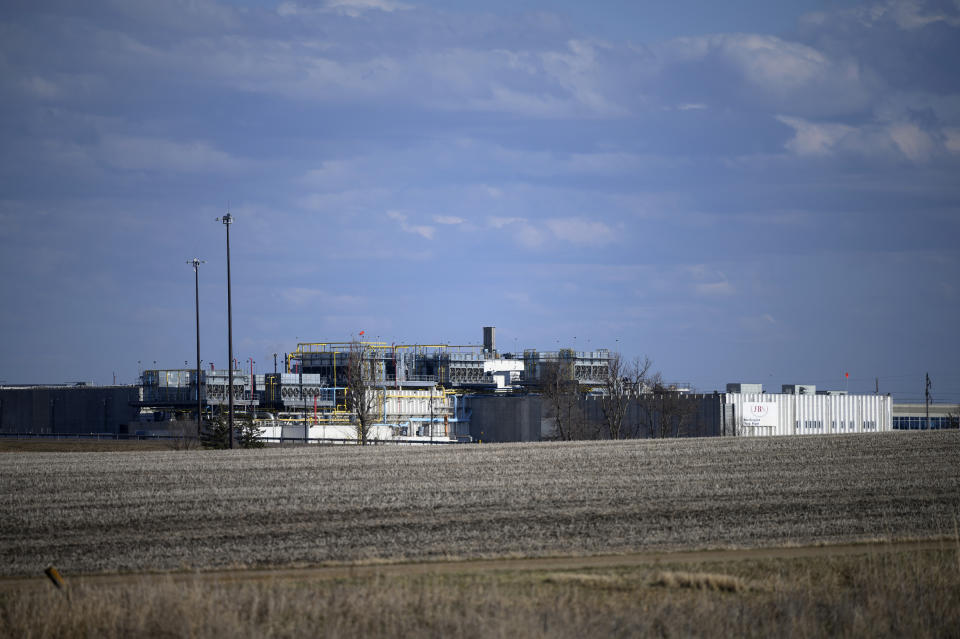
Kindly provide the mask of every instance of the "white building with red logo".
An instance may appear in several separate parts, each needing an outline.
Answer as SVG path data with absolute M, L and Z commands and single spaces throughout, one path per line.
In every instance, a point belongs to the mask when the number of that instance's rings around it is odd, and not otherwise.
M 886 395 L 850 395 L 843 391 L 817 391 L 813 385 L 785 385 L 780 393 L 765 393 L 760 385 L 729 384 L 724 399 L 727 418 L 732 420 L 733 432 L 739 436 L 758 436 L 878 432 L 892 430 L 892 398 Z

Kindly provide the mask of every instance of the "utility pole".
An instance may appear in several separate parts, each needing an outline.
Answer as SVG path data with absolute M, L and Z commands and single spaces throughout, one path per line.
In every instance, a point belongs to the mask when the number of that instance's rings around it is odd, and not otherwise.
M 277 353 L 273 353 L 274 367 L 274 375 L 278 374 L 277 373 Z
M 226 241 L 228 300 L 228 416 L 229 444 L 230 449 L 234 449 L 234 429 L 233 424 L 234 402 L 233 376 L 234 364 L 232 345 L 232 309 L 231 286 L 230 263 L 230 249 L 229 230 L 233 220 L 232 215 L 228 213 L 225 215 L 216 219 L 224 224 L 226 228 Z
M 304 443 L 307 444 L 309 440 L 309 427 L 307 423 L 306 400 L 303 388 L 303 363 L 304 361 L 302 347 L 301 350 L 300 362 L 298 367 L 299 373 L 300 396 L 303 407 L 303 414 L 302 412 L 304 431 Z
M 197 376 L 196 380 L 197 388 L 197 438 L 201 436 L 202 422 L 201 364 L 200 355 L 200 335 L 199 312 L 199 290 L 198 279 L 199 265 L 206 262 L 195 258 L 186 263 L 192 264 L 195 274 L 195 302 L 196 324 L 196 364 Z
M 925 378 L 925 393 L 926 415 L 926 429 L 929 430 L 930 428 L 930 424 L 929 407 L 931 399 L 931 381 L 928 372 Z

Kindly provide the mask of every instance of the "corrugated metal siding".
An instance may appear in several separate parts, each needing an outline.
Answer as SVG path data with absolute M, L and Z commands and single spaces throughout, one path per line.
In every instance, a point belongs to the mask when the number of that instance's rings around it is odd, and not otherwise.
M 892 401 L 889 396 L 869 395 L 828 396 L 822 395 L 755 394 L 726 393 L 724 402 L 728 405 L 732 405 L 735 413 L 736 436 L 794 435 L 799 434 L 835 434 L 888 431 L 892 430 Z M 769 404 L 777 417 L 775 425 L 750 426 L 743 423 L 743 408 L 745 404 Z

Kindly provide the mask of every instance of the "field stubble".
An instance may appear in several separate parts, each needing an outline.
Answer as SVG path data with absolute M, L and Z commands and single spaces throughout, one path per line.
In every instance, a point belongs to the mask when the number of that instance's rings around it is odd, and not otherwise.
M 52 562 L 66 574 L 307 565 L 340 562 L 608 553 L 653 549 L 762 546 L 953 536 L 960 508 L 960 432 L 790 438 L 607 442 L 407 448 L 369 447 L 266 449 L 251 451 L 181 451 L 78 453 L 5 453 L 0 456 L 0 570 L 7 575 L 37 574 Z

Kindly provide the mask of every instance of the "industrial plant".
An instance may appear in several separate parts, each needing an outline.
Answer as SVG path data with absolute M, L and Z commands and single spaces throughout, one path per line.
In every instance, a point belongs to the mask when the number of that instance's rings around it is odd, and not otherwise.
M 185 433 L 184 424 L 195 424 L 198 409 L 206 422 L 228 412 L 231 400 L 235 417 L 253 422 L 266 442 L 356 442 L 357 413 L 350 396 L 362 392 L 369 397 L 370 440 L 374 442 L 445 443 L 524 441 L 565 438 L 814 435 L 956 427 L 957 406 L 935 405 L 932 417 L 929 405 L 894 405 L 889 395 L 857 395 L 800 384 L 783 385 L 779 393 L 766 391 L 761 384 L 730 383 L 723 392 L 697 393 L 684 384 L 636 385 L 626 388 L 621 419 L 615 432 L 602 427 L 609 414 L 612 352 L 607 349 L 505 352 L 497 350 L 495 327 L 484 327 L 482 345 L 392 344 L 376 341 L 302 342 L 282 357 L 282 371 L 262 374 L 244 370 L 153 369 L 142 371 L 138 385 L 6 386 L 0 389 L 0 434 L 52 436 L 79 435 L 161 437 Z M 544 375 L 551 370 L 562 370 L 563 387 L 572 393 L 578 430 L 566 432 L 544 387 Z

